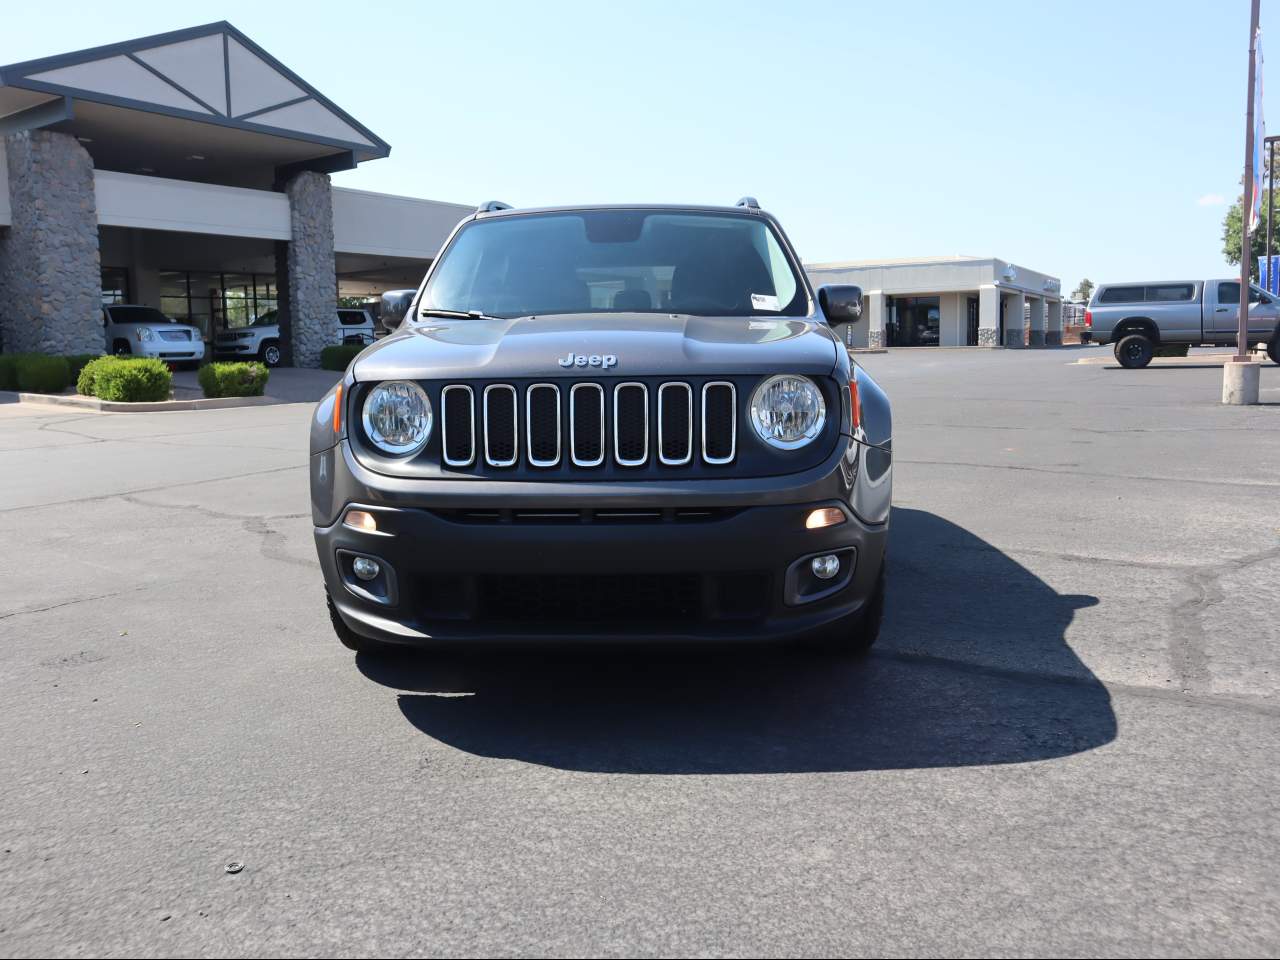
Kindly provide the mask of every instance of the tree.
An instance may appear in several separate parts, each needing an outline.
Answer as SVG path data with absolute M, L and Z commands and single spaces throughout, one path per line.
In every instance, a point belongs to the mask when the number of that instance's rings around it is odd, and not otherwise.
M 1094 289 L 1095 285 L 1091 280 L 1085 278 L 1080 281 L 1072 295 L 1072 299 L 1076 300 L 1087 301 L 1090 297 Z
M 1271 176 L 1267 178 L 1268 187 L 1262 191 L 1261 214 L 1258 224 L 1250 236 L 1251 259 L 1249 276 L 1256 281 L 1259 277 L 1259 261 L 1266 256 L 1266 244 L 1268 217 L 1271 188 L 1280 172 L 1280 151 L 1277 151 L 1271 171 Z M 1241 261 L 1242 218 L 1243 194 L 1228 210 L 1223 221 L 1223 254 L 1229 264 L 1238 266 Z M 1279 252 L 1280 238 L 1273 236 L 1273 255 Z M 1259 174 L 1265 176 L 1267 171 L 1263 170 Z
M 1223 221 L 1223 254 L 1229 264 L 1239 266 L 1241 259 L 1242 203 L 1238 200 L 1228 210 Z M 1267 197 L 1264 193 L 1260 221 L 1250 237 L 1250 277 L 1256 281 L 1259 276 L 1259 262 L 1266 256 L 1267 218 L 1268 220 Z M 1280 243 L 1280 237 L 1273 236 L 1273 255 L 1279 252 L 1276 248 Z

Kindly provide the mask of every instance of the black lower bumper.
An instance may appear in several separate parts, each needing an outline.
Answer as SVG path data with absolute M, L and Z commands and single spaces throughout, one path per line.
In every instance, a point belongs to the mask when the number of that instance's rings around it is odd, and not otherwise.
M 525 640 L 534 636 L 604 639 L 779 639 L 811 632 L 858 613 L 875 588 L 885 550 L 886 528 L 862 523 L 839 501 L 709 509 L 486 511 L 419 508 L 351 503 L 376 517 L 377 533 L 354 530 L 341 521 L 314 532 L 328 590 L 342 619 L 356 633 L 379 641 L 410 644 L 457 640 Z M 820 529 L 806 529 L 806 517 L 817 507 L 838 507 L 846 522 Z M 839 574 L 824 582 L 812 575 L 810 559 L 827 553 L 840 557 Z M 352 567 L 356 557 L 374 558 L 380 571 L 372 581 L 360 581 Z

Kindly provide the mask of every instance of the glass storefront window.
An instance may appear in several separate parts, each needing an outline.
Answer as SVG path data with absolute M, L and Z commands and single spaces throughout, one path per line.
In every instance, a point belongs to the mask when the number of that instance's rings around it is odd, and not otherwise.
M 167 316 L 199 327 L 207 340 L 219 330 L 246 326 L 277 308 L 275 275 L 174 271 L 160 271 L 160 308 Z
M 911 346 L 938 345 L 940 341 L 940 297 L 895 297 L 890 321 L 887 325 L 887 343 L 892 346 Z
M 102 305 L 129 303 L 128 273 L 124 268 L 104 267 L 101 271 L 101 283 Z

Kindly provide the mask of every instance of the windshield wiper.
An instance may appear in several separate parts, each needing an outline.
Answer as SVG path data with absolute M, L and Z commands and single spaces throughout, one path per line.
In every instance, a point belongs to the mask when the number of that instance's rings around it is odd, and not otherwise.
M 491 316 L 477 310 L 467 311 L 462 311 L 433 308 L 424 308 L 419 311 L 419 317 L 433 317 L 459 319 L 504 320 L 505 318 Z

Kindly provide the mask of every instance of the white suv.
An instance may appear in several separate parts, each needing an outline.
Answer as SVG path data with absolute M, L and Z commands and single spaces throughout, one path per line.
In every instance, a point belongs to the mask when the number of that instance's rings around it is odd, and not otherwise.
M 276 310 L 266 312 L 249 326 L 220 332 L 214 340 L 214 352 L 217 357 L 253 357 L 270 367 L 278 366 L 281 358 L 280 337 Z M 339 308 L 331 342 L 336 344 L 349 343 L 369 344 L 373 342 L 375 333 L 374 318 L 369 310 L 362 308 Z
M 178 323 L 153 307 L 125 304 L 115 304 L 103 307 L 104 340 L 107 351 L 115 355 L 151 357 L 174 363 L 197 363 L 204 357 L 205 347 L 200 329 L 191 325 Z

